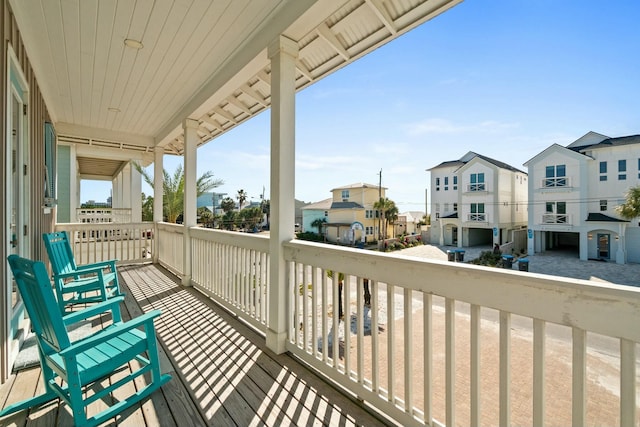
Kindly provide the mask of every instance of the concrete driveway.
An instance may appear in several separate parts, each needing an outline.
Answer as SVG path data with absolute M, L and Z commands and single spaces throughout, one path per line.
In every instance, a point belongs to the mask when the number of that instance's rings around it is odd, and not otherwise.
M 614 262 L 590 261 L 582 261 L 578 259 L 577 254 L 558 251 L 549 251 L 544 253 L 527 256 L 530 272 L 610 283 L 633 286 L 640 286 L 640 264 L 627 264 L 621 265 Z M 405 249 L 399 252 L 404 255 L 442 260 L 447 261 L 447 250 L 459 249 L 452 246 L 441 246 L 427 244 Z M 462 248 L 465 252 L 464 258 L 465 262 L 477 258 L 482 251 L 489 251 L 493 248 L 489 246 Z M 514 263 L 513 268 L 518 270 L 518 265 Z

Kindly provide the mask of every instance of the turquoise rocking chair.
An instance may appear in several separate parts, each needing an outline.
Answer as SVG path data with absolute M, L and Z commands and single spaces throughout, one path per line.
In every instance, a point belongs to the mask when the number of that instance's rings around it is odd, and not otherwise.
M 94 426 L 102 423 L 145 398 L 172 378 L 169 374 L 161 374 L 153 319 L 161 314 L 155 310 L 128 322 L 121 322 L 119 306 L 124 297 L 115 297 L 63 317 L 58 308 L 44 263 L 30 260 L 11 255 L 8 259 L 36 335 L 45 390 L 43 394 L 9 406 L 0 412 L 1 417 L 60 398 L 71 408 L 75 426 Z M 71 342 L 67 333 L 66 326 L 110 310 L 113 314 L 113 324 L 88 337 Z M 126 398 L 116 398 L 112 393 L 144 373 L 150 373 L 151 382 L 143 388 Z M 139 369 L 107 386 L 99 382 L 134 360 L 139 362 Z M 111 406 L 87 419 L 87 407 L 99 399 Z
M 53 272 L 53 277 L 59 308 L 62 314 L 67 313 L 67 307 L 74 304 L 99 302 L 115 296 L 121 295 L 119 287 L 116 265 L 116 260 L 112 260 L 96 263 L 81 265 L 76 264 L 69 239 L 66 232 L 43 233 L 43 238 Z

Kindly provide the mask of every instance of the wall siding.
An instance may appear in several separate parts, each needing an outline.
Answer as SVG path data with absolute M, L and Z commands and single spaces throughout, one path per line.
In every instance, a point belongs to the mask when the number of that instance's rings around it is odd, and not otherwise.
M 0 237 L 3 243 L 0 247 L 0 257 L 5 261 L 7 256 L 8 238 L 6 232 L 8 216 L 6 210 L 6 201 L 9 196 L 6 184 L 6 154 L 8 149 L 6 112 L 7 92 L 7 53 L 9 45 L 11 45 L 29 85 L 29 103 L 28 107 L 29 133 L 29 156 L 28 173 L 30 180 L 30 222 L 28 226 L 28 234 L 30 249 L 29 258 L 46 260 L 41 235 L 42 233 L 52 231 L 54 224 L 54 213 L 45 214 L 42 208 L 44 193 L 44 122 L 50 118 L 34 73 L 27 56 L 17 23 L 7 0 L 0 0 L 0 10 L 2 14 L 0 21 L 0 31 L 3 49 L 0 61 L 1 92 L 0 113 L 0 135 L 2 135 L 2 161 L 0 165 L 0 180 L 3 184 L 0 188 L 0 216 L 2 223 L 0 230 Z M 6 262 L 0 262 L 0 281 L 1 285 L 0 300 L 3 315 L 0 319 L 0 383 L 5 382 L 10 373 L 11 365 L 9 358 L 9 343 L 6 308 L 9 304 L 7 297 L 9 284 L 5 280 L 8 266 Z

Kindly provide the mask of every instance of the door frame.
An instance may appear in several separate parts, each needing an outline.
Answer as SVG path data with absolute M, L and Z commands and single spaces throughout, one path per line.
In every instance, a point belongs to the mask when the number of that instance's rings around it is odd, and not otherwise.
M 611 234 L 609 233 L 597 233 L 596 248 L 596 253 L 598 258 L 609 259 L 611 259 Z M 607 256 L 605 257 L 601 257 L 600 252 L 600 241 L 601 237 L 605 237 L 606 235 L 607 249 Z
M 5 138 L 5 162 L 4 190 L 7 202 L 3 225 L 5 231 L 4 254 L 10 254 L 15 253 L 21 256 L 28 256 L 30 252 L 29 238 L 30 224 L 30 169 L 25 169 L 30 162 L 30 142 L 29 87 L 28 82 L 11 44 L 7 44 L 7 55 L 5 112 L 6 133 Z M 13 278 L 5 258 L 5 276 L 2 281 L 6 284 L 2 290 L 5 303 L 2 310 L 5 314 L 0 321 L 5 349 L 2 352 L 2 365 L 1 370 L 4 378 L 8 375 L 22 343 L 28 323 L 25 319 L 24 302 L 18 301 L 14 307 L 12 298 Z M 18 208 L 16 219 L 17 240 L 18 244 L 17 249 L 12 247 L 11 216 L 11 211 L 16 203 Z M 17 100 L 18 141 L 15 159 L 12 151 L 14 146 L 13 140 L 14 100 Z M 17 184 L 14 184 L 13 165 L 15 161 Z M 18 190 L 17 202 L 14 198 L 15 188 Z

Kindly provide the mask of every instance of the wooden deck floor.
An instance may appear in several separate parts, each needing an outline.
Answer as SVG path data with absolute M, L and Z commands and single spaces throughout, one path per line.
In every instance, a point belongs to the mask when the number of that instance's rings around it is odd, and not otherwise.
M 162 310 L 162 316 L 156 320 L 157 333 L 163 350 L 163 371 L 171 373 L 174 379 L 154 393 L 151 398 L 103 425 L 142 426 L 224 426 L 321 425 L 342 426 L 359 425 L 376 426 L 384 423 L 319 378 L 288 355 L 276 355 L 265 348 L 264 338 L 231 316 L 197 291 L 178 285 L 176 278 L 162 268 L 153 265 L 121 267 L 120 271 L 124 290 L 127 294 L 123 315 L 132 317 L 155 308 Z M 67 408 L 57 403 L 47 405 L 0 419 L 0 425 L 15 426 L 27 426 L 72 425 L 73 421 Z M 21 371 L 0 387 L 0 408 L 39 392 L 40 368 Z

